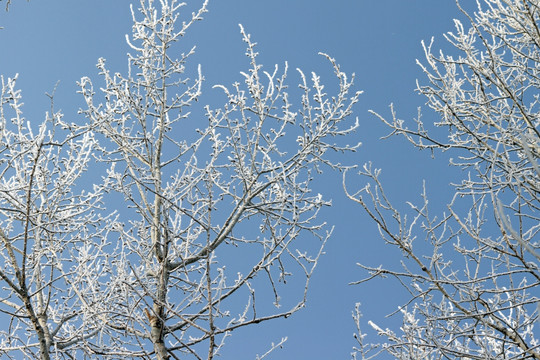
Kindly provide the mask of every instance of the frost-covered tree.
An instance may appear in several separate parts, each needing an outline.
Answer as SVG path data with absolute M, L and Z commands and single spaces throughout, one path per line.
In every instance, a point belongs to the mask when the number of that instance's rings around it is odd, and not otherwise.
M 380 267 L 361 265 L 369 274 L 366 280 L 377 277 L 393 277 L 408 290 L 410 297 L 395 313 L 404 315 L 400 329 L 382 329 L 374 319 L 368 322 L 384 340 L 382 346 L 369 345 L 360 327 L 360 312 L 358 307 L 354 316 L 359 327 L 355 358 L 367 359 L 385 352 L 399 359 L 540 359 L 539 303 L 540 285 L 540 131 L 539 91 L 540 87 L 540 2 L 536 0 L 485 0 L 477 2 L 477 9 L 472 13 L 460 7 L 468 26 L 455 19 L 456 30 L 445 35 L 453 50 L 451 54 L 432 51 L 432 43 L 424 46 L 426 59 L 420 66 L 427 78 L 427 85 L 418 84 L 418 91 L 440 118 L 433 128 L 418 118 L 414 127 L 392 115 L 391 120 L 376 114 L 391 130 L 391 136 L 402 136 L 419 149 L 450 154 L 450 165 L 462 169 L 463 180 L 454 185 L 454 196 L 445 214 L 437 217 L 430 213 L 427 191 L 423 193 L 420 205 L 410 204 L 410 211 L 400 211 L 392 204 L 383 187 L 379 171 L 366 164 L 360 173 L 369 183 L 355 194 L 348 193 L 349 197 L 360 204 L 377 224 L 385 243 L 401 250 L 403 257 L 401 264 L 386 264 Z
M 342 169 L 327 153 L 353 151 L 356 146 L 340 145 L 338 138 L 353 132 L 358 123 L 346 124 L 360 93 L 351 91 L 352 81 L 341 71 L 333 59 L 324 55 L 337 76 L 337 94 L 329 97 L 316 73 L 309 79 L 299 70 L 299 88 L 290 91 L 298 107 L 293 107 L 286 83 L 288 69 L 263 72 L 250 37 L 241 29 L 250 63 L 240 82 L 212 90 L 226 104 L 219 108 L 196 106 L 203 90 L 203 71 L 186 63 L 195 49 L 181 50 L 183 35 L 207 10 L 207 1 L 183 23 L 179 20 L 184 4 L 173 0 L 141 0 L 137 10 L 132 8 L 134 34 L 126 39 L 131 49 L 126 73 L 110 73 L 103 58 L 97 61 L 102 80 L 81 79 L 79 86 L 86 105 L 80 112 L 86 119 L 84 123 L 67 122 L 53 109 L 42 124 L 33 126 L 23 118 L 20 96 L 13 78 L 2 83 L 0 164 L 2 173 L 0 193 L 1 288 L 0 302 L 5 326 L 0 327 L 0 353 L 11 358 L 103 358 L 212 359 L 235 329 L 282 317 L 287 317 L 304 307 L 309 282 L 331 229 L 317 218 L 319 210 L 330 202 L 311 190 L 311 182 L 325 168 Z
M 92 283 L 102 269 L 95 255 L 103 245 L 101 241 L 105 230 L 99 226 L 105 219 L 100 216 L 101 189 L 98 185 L 87 191 L 76 185 L 87 169 L 96 143 L 93 134 L 82 126 L 76 131 L 64 131 L 68 126 L 62 119 L 62 114 L 55 111 L 53 105 L 44 122 L 35 127 L 23 117 L 20 90 L 16 89 L 16 77 L 8 79 L 1 77 L 0 110 L 0 255 L 1 262 L 0 275 L 2 282 L 0 308 L 3 326 L 0 331 L 0 354 L 9 356 L 19 351 L 27 358 L 37 358 L 48 359 L 52 347 L 59 351 L 98 333 L 97 328 L 90 325 L 91 319 L 80 321 L 82 317 L 88 316 L 83 309 L 106 299 Z

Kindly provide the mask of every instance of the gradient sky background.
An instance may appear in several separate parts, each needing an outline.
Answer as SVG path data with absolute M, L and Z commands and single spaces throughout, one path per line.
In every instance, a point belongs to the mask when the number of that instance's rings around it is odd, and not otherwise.
M 293 87 L 298 79 L 293 69 L 300 67 L 306 73 L 316 71 L 331 89 L 335 85 L 331 67 L 317 52 L 323 51 L 335 58 L 345 72 L 356 73 L 356 89 L 365 91 L 355 109 L 361 125 L 354 137 L 363 144 L 358 152 L 343 159 L 343 163 L 360 165 L 368 161 L 384 169 L 382 178 L 387 187 L 388 194 L 398 208 L 406 209 L 405 200 L 418 201 L 424 178 L 435 210 L 443 211 L 451 196 L 449 182 L 461 175 L 447 166 L 446 157 L 438 155 L 433 160 L 429 153 L 418 151 L 400 139 L 378 140 L 387 133 L 384 127 L 368 110 L 372 109 L 384 115 L 389 115 L 388 105 L 393 102 L 400 118 L 411 121 L 425 100 L 414 92 L 416 79 L 426 83 L 415 59 L 424 57 L 420 41 L 435 37 L 435 48 L 447 48 L 443 33 L 453 30 L 453 18 L 463 18 L 452 0 L 212 0 L 204 20 L 194 26 L 183 41 L 185 49 L 196 43 L 198 50 L 191 63 L 193 71 L 200 62 L 206 80 L 203 100 L 217 105 L 221 99 L 211 85 L 218 83 L 228 85 L 243 78 L 238 74 L 249 66 L 237 24 L 242 23 L 258 44 L 259 62 L 269 69 L 288 61 L 290 70 L 289 85 Z M 373 266 L 398 262 L 399 254 L 382 244 L 375 226 L 357 205 L 346 199 L 342 190 L 340 174 L 329 172 L 315 184 L 316 190 L 333 199 L 334 207 L 324 210 L 323 219 L 336 227 L 311 284 L 307 307 L 290 318 L 243 329 L 234 333 L 223 351 L 223 359 L 253 359 L 266 351 L 270 343 L 289 337 L 283 349 L 274 353 L 270 359 L 349 359 L 353 344 L 354 325 L 351 315 L 355 302 L 362 302 L 364 328 L 378 341 L 366 322 L 371 319 L 383 327 L 392 326 L 398 331 L 399 319 L 384 319 L 385 315 L 395 310 L 406 298 L 398 283 L 390 279 L 353 287 L 347 284 L 366 276 L 355 263 L 362 262 Z M 41 122 L 50 105 L 44 92 L 51 92 L 56 82 L 60 81 L 55 98 L 56 109 L 62 109 L 67 121 L 83 121 L 76 111 L 83 103 L 75 82 L 85 75 L 98 80 L 95 64 L 100 56 L 106 58 L 111 70 L 125 72 L 127 67 L 125 34 L 131 32 L 130 0 L 13 0 L 9 13 L 4 12 L 5 0 L 1 4 L 0 21 L 0 74 L 8 78 L 19 72 L 18 87 L 22 89 L 25 115 L 30 121 Z M 436 115 L 424 108 L 424 120 L 430 124 L 438 119 Z M 351 187 L 362 187 L 361 180 L 351 176 L 348 182 Z M 191 0 L 185 9 L 190 12 L 201 3 Z

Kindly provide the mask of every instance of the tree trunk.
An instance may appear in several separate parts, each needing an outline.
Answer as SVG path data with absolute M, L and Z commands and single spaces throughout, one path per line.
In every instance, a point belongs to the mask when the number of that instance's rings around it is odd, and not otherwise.
M 165 306 L 166 302 L 167 288 L 169 274 L 165 259 L 162 263 L 161 270 L 159 275 L 156 296 L 154 300 L 153 309 L 151 315 L 147 310 L 147 315 L 149 319 L 151 328 L 151 338 L 157 359 L 162 360 L 169 360 L 170 356 L 164 343 L 165 331 L 164 331 L 166 316 Z

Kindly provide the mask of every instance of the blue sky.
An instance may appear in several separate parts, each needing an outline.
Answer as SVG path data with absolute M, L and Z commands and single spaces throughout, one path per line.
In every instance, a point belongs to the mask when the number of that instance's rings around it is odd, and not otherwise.
M 369 108 L 388 116 L 388 105 L 393 102 L 399 117 L 411 121 L 425 101 L 414 92 L 416 78 L 424 82 L 420 69 L 414 62 L 424 56 L 420 42 L 435 37 L 435 48 L 446 46 L 442 33 L 453 30 L 453 18 L 461 16 L 453 0 L 210 0 L 209 14 L 182 39 L 185 50 L 197 44 L 197 52 L 191 63 L 193 71 L 200 62 L 206 80 L 203 101 L 220 102 L 211 86 L 217 83 L 228 85 L 241 79 L 239 72 L 248 68 L 248 64 L 238 26 L 240 22 L 258 44 L 259 60 L 268 70 L 287 61 L 290 69 L 301 68 L 306 72 L 315 71 L 333 87 L 332 69 L 317 52 L 325 52 L 335 58 L 345 72 L 356 74 L 356 89 L 364 91 L 354 113 L 360 120 L 360 128 L 354 136 L 364 144 L 357 153 L 343 159 L 343 163 L 360 165 L 369 161 L 384 169 L 383 176 L 390 197 L 399 208 L 405 208 L 404 201 L 418 200 L 424 178 L 437 210 L 442 210 L 450 198 L 448 182 L 460 175 L 448 167 L 443 155 L 431 160 L 430 154 L 418 151 L 399 139 L 383 141 L 378 139 L 387 133 L 378 120 L 368 113 Z M 360 279 L 365 275 L 355 264 L 361 262 L 375 266 L 397 260 L 399 255 L 383 245 L 376 228 L 357 205 L 347 200 L 342 191 L 340 174 L 329 172 L 315 184 L 333 201 L 334 206 L 324 212 L 324 220 L 336 227 L 311 285 L 307 308 L 292 317 L 241 330 L 233 334 L 223 352 L 223 358 L 250 359 L 265 352 L 270 343 L 288 336 L 285 346 L 270 358 L 277 359 L 348 359 L 353 345 L 354 324 L 351 315 L 355 303 L 361 301 L 365 330 L 369 319 L 376 320 L 381 327 L 396 325 L 395 320 L 383 320 L 384 315 L 394 311 L 404 298 L 398 284 L 390 280 L 373 282 L 362 286 L 348 286 L 349 282 Z M 13 0 L 10 12 L 0 11 L 0 73 L 8 78 L 19 72 L 19 86 L 22 90 L 26 118 L 39 122 L 50 107 L 46 95 L 59 82 L 54 105 L 63 111 L 67 119 L 82 121 L 76 111 L 83 104 L 75 83 L 83 76 L 97 77 L 96 64 L 98 57 L 105 57 L 111 70 L 125 72 L 127 63 L 124 36 L 131 31 L 130 0 Z M 429 123 L 436 121 L 436 116 L 424 108 L 424 120 Z M 188 1 L 187 11 L 193 11 L 201 1 Z M 349 181 L 351 187 L 363 185 L 352 176 Z M 290 84 L 299 79 L 290 71 Z

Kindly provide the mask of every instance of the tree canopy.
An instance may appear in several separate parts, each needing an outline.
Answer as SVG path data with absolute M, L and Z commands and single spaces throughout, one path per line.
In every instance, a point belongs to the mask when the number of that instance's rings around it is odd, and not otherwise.
M 479 0 L 475 3 L 455 1 L 460 12 L 443 45 L 433 40 L 422 42 L 416 91 L 425 103 L 414 120 L 401 120 L 402 105 L 392 105 L 389 115 L 374 109 L 369 117 L 388 131 L 383 141 L 392 143 L 382 155 L 364 147 L 361 163 L 355 155 L 361 136 L 371 136 L 356 117 L 361 94 L 342 57 L 318 53 L 322 66 L 314 72 L 298 69 L 294 61 L 268 66 L 262 48 L 241 24 L 237 36 L 246 60 L 236 79 L 216 84 L 200 63 L 197 32 L 211 7 L 209 0 L 186 3 L 176 0 L 135 0 L 131 6 L 131 34 L 126 36 L 127 58 L 119 65 L 111 55 L 96 55 L 97 73 L 77 75 L 78 114 L 63 113 L 57 88 L 47 94 L 48 108 L 44 118 L 34 119 L 35 104 L 24 106 L 21 88 L 25 74 L 0 74 L 0 320 L 0 358 L 21 359 L 127 359 L 210 359 L 243 353 L 250 344 L 236 348 L 246 329 L 258 335 L 266 324 L 291 324 L 289 318 L 314 302 L 307 299 L 319 274 L 345 268 L 322 260 L 331 239 L 345 244 L 332 259 L 369 258 L 358 265 L 363 275 L 343 271 L 324 276 L 324 291 L 342 297 L 348 281 L 356 291 L 349 307 L 329 302 L 309 333 L 336 338 L 331 321 L 339 306 L 354 311 L 349 327 L 357 329 L 351 341 L 353 359 L 539 359 L 540 267 L 539 231 L 540 153 L 539 79 L 540 59 L 540 4 L 538 0 Z M 393 95 L 391 63 L 405 60 L 399 44 L 382 41 L 384 21 L 369 32 L 380 47 L 364 48 L 365 34 L 358 35 L 358 44 L 336 36 L 330 40 L 342 47 L 361 47 L 364 55 L 388 65 L 378 69 L 389 72 L 380 85 L 365 81 L 377 69 L 358 64 L 363 89 L 380 86 Z M 448 204 L 428 176 L 432 169 L 414 175 L 423 191 L 416 200 L 404 178 L 414 174 L 414 149 L 433 158 L 430 163 L 456 170 Z M 363 309 L 375 294 L 366 289 L 374 283 L 401 306 L 387 308 L 390 321 Z M 255 359 L 279 357 L 285 338 L 268 340 Z M 277 29 L 265 29 L 278 44 L 279 56 L 287 40 Z M 232 46 L 212 51 L 210 62 L 222 63 Z M 335 236 L 334 221 L 354 236 Z M 4 1 L 10 17 L 21 2 Z M 351 19 L 338 5 L 335 19 Z M 396 145 L 399 140 L 412 147 L 408 153 Z M 335 25 L 325 13 L 325 30 Z M 376 241 L 382 254 L 370 254 Z M 391 184 L 384 175 L 390 170 L 395 175 Z M 16 46 L 27 47 L 22 35 Z M 294 4 L 307 14 L 313 9 Z M 374 240 L 369 229 L 379 229 Z M 74 50 L 79 58 L 91 57 Z M 323 173 L 333 173 L 332 183 Z M 406 5 L 418 10 L 418 2 Z
M 350 198 L 360 204 L 377 224 L 385 243 L 400 249 L 403 255 L 401 266 L 374 267 L 363 266 L 369 274 L 366 280 L 376 277 L 392 277 L 408 290 L 410 297 L 396 312 L 404 315 L 400 331 L 380 328 L 373 320 L 370 324 L 385 340 L 380 349 L 398 359 L 519 359 L 540 358 L 538 331 L 540 270 L 540 176 L 538 160 L 540 153 L 539 111 L 540 65 L 540 10 L 538 1 L 522 0 L 484 0 L 473 13 L 458 5 L 468 23 L 455 20 L 455 31 L 445 35 L 453 50 L 448 53 L 434 51 L 432 42 L 424 44 L 425 60 L 418 62 L 426 77 L 418 81 L 417 91 L 425 97 L 428 106 L 438 114 L 440 120 L 430 125 L 419 116 L 413 125 L 398 118 L 393 110 L 390 119 L 374 113 L 391 131 L 390 136 L 402 136 L 418 149 L 450 154 L 450 165 L 462 169 L 463 179 L 454 185 L 454 196 L 443 215 L 432 215 L 428 193 L 424 188 L 420 204 L 410 203 L 410 212 L 398 211 L 384 191 L 379 170 L 366 163 L 359 173 L 368 180 L 368 184 Z M 359 326 L 357 357 L 365 359 L 373 348 L 365 343 Z M 360 327 L 361 309 L 357 308 L 355 318 Z

